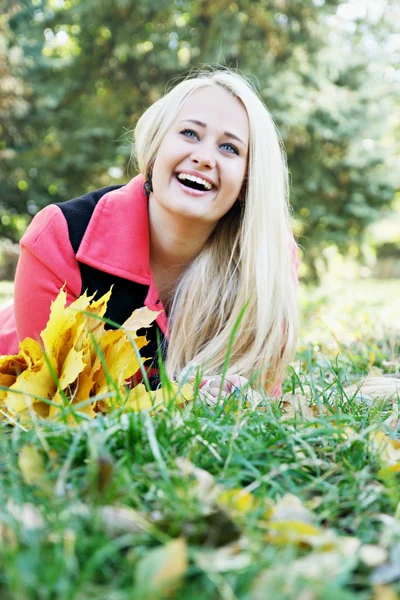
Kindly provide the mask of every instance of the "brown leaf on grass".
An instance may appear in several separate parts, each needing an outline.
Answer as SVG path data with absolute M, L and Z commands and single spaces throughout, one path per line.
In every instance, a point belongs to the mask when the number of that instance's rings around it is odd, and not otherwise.
M 213 499 L 220 489 L 211 473 L 194 465 L 188 458 L 178 457 L 175 462 L 182 473 L 187 476 L 190 475 L 194 477 L 196 483 L 194 487 L 194 490 L 197 497 L 210 500 Z
M 400 441 L 392 438 L 382 431 L 374 431 L 370 433 L 369 438 L 372 447 L 377 453 L 382 463 L 386 466 L 388 471 L 396 472 L 400 470 Z M 384 471 L 382 468 L 381 473 Z
M 23 446 L 18 455 L 18 463 L 24 482 L 29 485 L 42 485 L 45 479 L 46 473 L 45 464 L 42 456 L 35 446 L 27 444 Z
M 255 498 L 252 494 L 245 490 L 240 488 L 223 489 L 218 495 L 216 499 L 217 504 L 225 508 L 228 512 L 238 516 L 245 515 L 256 507 L 257 503 Z
M 310 399 L 306 396 L 299 393 L 295 394 L 287 393 L 283 396 L 280 407 L 284 412 L 280 418 L 284 420 L 297 418 L 312 419 L 315 417 L 316 406 L 310 406 Z
M 315 517 L 313 513 L 304 506 L 299 498 L 292 494 L 286 494 L 268 511 L 267 516 L 270 521 L 298 521 L 311 524 L 311 523 L 315 522 Z
M 102 524 L 105 530 L 110 537 L 117 537 L 126 533 L 140 533 L 146 530 L 143 517 L 135 510 L 127 506 L 105 505 L 107 506 L 100 507 L 98 511 Z
M 361 546 L 359 552 L 359 556 L 362 562 L 369 567 L 375 567 L 379 566 L 387 561 L 388 557 L 388 553 L 386 549 L 380 546 L 372 544 L 365 544 Z
M 207 549 L 203 549 L 195 553 L 194 559 L 201 569 L 207 572 L 221 573 L 244 569 L 250 566 L 252 559 L 251 555 L 242 548 L 241 540 L 218 548 Z
M 141 591 L 144 597 L 154 597 L 151 595 L 162 594 L 163 598 L 175 592 L 179 587 L 188 568 L 188 553 L 187 544 L 184 538 L 179 538 L 169 542 L 164 545 L 148 551 L 145 555 L 138 563 L 135 570 L 136 585 Z
M 379 584 L 372 587 L 374 593 L 373 600 L 399 600 L 399 597 L 394 587 L 387 585 Z
M 235 488 L 225 489 L 222 485 L 218 485 L 213 477 L 209 472 L 195 466 L 191 461 L 186 458 L 177 458 L 175 462 L 183 474 L 193 476 L 194 480 L 191 489 L 196 497 L 209 504 L 209 511 L 213 511 L 217 507 L 227 513 L 227 516 L 240 517 L 255 509 L 259 504 L 255 497 L 245 489 L 239 488 Z
M 285 591 L 285 597 L 306 600 L 319 600 L 323 597 L 318 591 L 314 592 L 314 582 L 326 583 L 334 580 L 353 568 L 357 561 L 356 556 L 345 556 L 340 551 L 330 550 L 325 552 L 313 551 L 305 556 L 296 559 L 287 564 L 277 564 L 261 572 L 255 580 L 252 590 L 251 600 L 265 600 L 271 597 L 271 590 L 278 584 L 280 589 Z
M 1 522 L 0 523 L 0 546 L 4 546 L 16 550 L 17 548 L 17 537 L 15 533 L 11 527 Z
M 39 529 L 44 527 L 45 523 L 42 515 L 38 508 L 31 503 L 17 504 L 10 500 L 9 499 L 6 506 L 8 511 L 19 525 L 23 528 L 28 530 L 35 529 Z
M 312 552 L 306 556 L 293 561 L 291 568 L 297 576 L 305 579 L 319 581 L 331 581 L 335 579 L 350 568 L 350 561 L 356 564 L 357 558 L 355 554 L 351 555 L 343 554 L 339 551 L 330 551 L 326 552 Z
M 361 543 L 358 538 L 347 536 L 338 536 L 333 530 L 324 528 L 316 524 L 316 516 L 304 506 L 299 498 L 292 494 L 286 494 L 278 503 L 267 511 L 264 523 L 268 531 L 265 537 L 266 541 L 278 545 L 294 544 L 311 548 L 324 553 L 333 551 L 341 557 L 348 555 L 356 555 Z
M 387 429 L 394 432 L 399 429 L 399 422 L 400 424 L 399 415 L 399 404 L 397 400 L 397 399 L 393 401 L 392 406 L 392 410 L 388 418 L 383 421 L 383 424 L 385 427 Z
M 92 522 L 97 517 L 98 525 L 111 537 L 117 537 L 126 533 L 134 534 L 143 532 L 151 529 L 151 524 L 137 511 L 125 505 L 105 505 L 94 508 L 87 504 L 79 502 L 70 505 L 62 514 L 63 518 L 68 521 L 73 517 L 87 519 Z
M 290 494 L 286 494 L 281 500 L 266 513 L 268 532 L 266 536 L 266 540 L 279 545 L 291 543 L 300 543 L 312 546 L 317 545 L 324 536 L 324 531 L 314 524 L 315 518 L 313 514 L 305 507 L 297 496 Z

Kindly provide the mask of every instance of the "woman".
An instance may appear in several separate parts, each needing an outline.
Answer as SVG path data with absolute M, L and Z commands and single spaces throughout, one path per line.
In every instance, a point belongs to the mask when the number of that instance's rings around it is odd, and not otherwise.
M 27 336 L 37 337 L 48 319 L 50 304 L 65 281 L 70 303 L 85 290 L 102 294 L 114 285 L 107 317 L 121 324 L 133 310 L 143 305 L 161 311 L 157 319 L 158 329 L 169 338 L 165 361 L 170 377 L 178 377 L 199 367 L 207 374 L 207 389 L 215 396 L 222 385 L 226 394 L 250 381 L 273 395 L 279 394 L 282 375 L 295 350 L 297 334 L 296 267 L 296 247 L 289 224 L 288 179 L 285 157 L 273 120 L 255 91 L 244 78 L 225 69 L 205 72 L 182 82 L 149 108 L 139 120 L 135 132 L 135 149 L 140 174 L 126 185 L 103 189 L 66 203 L 48 206 L 36 216 L 21 241 L 21 255 L 16 274 L 14 309 L 3 312 L 0 339 L 0 353 L 16 353 L 19 341 Z M 229 367 L 224 383 L 220 379 L 235 323 L 237 327 L 230 353 Z M 154 354 L 156 349 L 157 328 L 153 328 L 152 337 Z

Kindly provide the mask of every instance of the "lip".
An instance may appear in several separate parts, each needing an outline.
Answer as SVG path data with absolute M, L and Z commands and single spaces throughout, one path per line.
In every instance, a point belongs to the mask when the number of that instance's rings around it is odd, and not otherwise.
M 214 189 L 218 188 L 217 184 L 203 173 L 193 170 L 188 170 L 184 169 L 186 170 L 181 170 L 174 172 L 176 177 L 179 173 L 183 173 L 195 176 L 203 179 L 212 185 Z M 208 190 L 211 191 L 213 190 Z

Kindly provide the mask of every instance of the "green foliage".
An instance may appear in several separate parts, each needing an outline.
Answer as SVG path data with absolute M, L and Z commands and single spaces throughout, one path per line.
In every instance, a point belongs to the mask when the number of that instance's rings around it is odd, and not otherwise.
M 391 374 L 399 367 L 399 348 L 393 325 L 387 330 L 379 317 L 385 307 L 389 317 L 398 315 L 399 283 L 379 283 L 380 297 L 370 283 L 370 295 L 365 286 L 351 290 L 354 301 L 339 309 L 332 296 L 321 297 L 321 291 L 308 292 L 303 301 L 308 318 L 297 360 L 285 383 L 286 390 L 297 386 L 321 412 L 286 415 L 278 401 L 263 400 L 255 411 L 249 407 L 244 396 L 211 408 L 199 399 L 181 409 L 172 403 L 153 415 L 146 412 L 113 413 L 73 427 L 52 421 L 36 423 L 27 431 L 2 424 L 0 440 L 0 559 L 0 597 L 5 600 L 58 598 L 62 600 L 154 598 L 199 599 L 257 599 L 297 600 L 301 596 L 325 600 L 371 598 L 379 584 L 391 599 L 400 590 L 399 571 L 398 470 L 382 466 L 382 450 L 371 442 L 372 433 L 383 428 L 398 445 L 398 423 L 382 423 L 399 402 L 376 399 L 372 402 L 345 391 L 347 385 L 369 371 L 372 364 Z M 350 330 L 339 351 L 320 326 L 328 320 L 342 322 Z M 279 543 L 271 537 L 271 513 L 280 506 L 281 523 L 287 523 Z M 300 538 L 287 538 L 297 526 Z M 292 496 L 286 505 L 282 500 L 289 492 Z
M 0 108 L 3 126 L 0 171 L 3 189 L 1 205 L 6 213 L 31 214 L 44 205 L 78 196 L 90 189 L 122 181 L 134 173 L 129 166 L 131 130 L 142 111 L 163 93 L 167 84 L 205 63 L 218 63 L 239 69 L 255 81 L 279 128 L 287 149 L 292 181 L 291 195 L 300 241 L 307 252 L 306 259 L 312 266 L 325 246 L 336 243 L 342 251 L 359 242 L 367 224 L 376 219 L 381 209 L 389 206 L 399 183 L 398 147 L 394 134 L 395 121 L 390 116 L 399 103 L 395 64 L 389 65 L 390 41 L 397 6 L 388 0 L 385 11 L 373 21 L 366 16 L 349 22 L 337 15 L 342 1 L 244 0 L 238 2 L 194 0 L 161 1 L 97 0 L 20 0 L 1 16 L 0 29 L 5 60 L 0 75 L 6 89 Z M 11 228 L 0 220 L 0 235 L 11 235 Z

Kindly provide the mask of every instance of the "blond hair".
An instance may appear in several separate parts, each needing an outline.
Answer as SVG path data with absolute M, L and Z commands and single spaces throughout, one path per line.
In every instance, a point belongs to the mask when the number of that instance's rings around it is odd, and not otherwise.
M 238 373 L 269 391 L 282 376 L 295 351 L 298 325 L 296 283 L 293 262 L 294 241 L 291 232 L 288 196 L 289 192 L 286 156 L 273 119 L 252 85 L 242 76 L 226 69 L 209 69 L 181 82 L 147 110 L 138 121 L 135 131 L 135 150 L 139 170 L 146 177 L 150 171 L 163 138 L 173 124 L 180 109 L 189 96 L 201 87 L 216 85 L 221 86 L 242 102 L 248 114 L 250 139 L 247 178 L 243 196 L 219 222 L 202 250 L 185 271 L 176 288 L 169 316 L 170 336 L 165 367 L 170 376 L 179 377 L 189 369 L 202 368 L 207 375 L 221 374 L 235 325 L 237 330 L 231 346 L 228 374 Z

